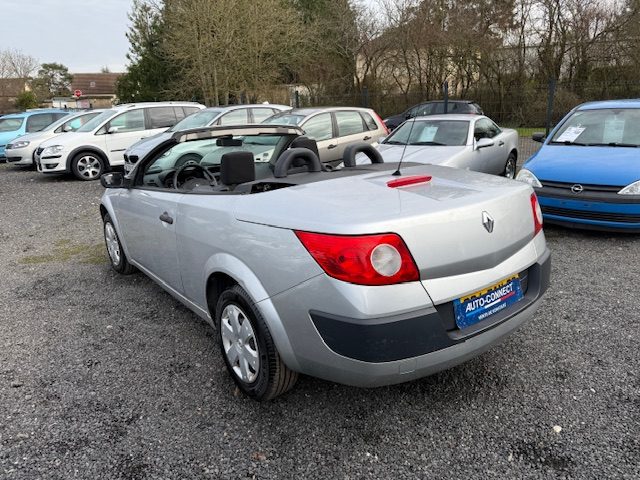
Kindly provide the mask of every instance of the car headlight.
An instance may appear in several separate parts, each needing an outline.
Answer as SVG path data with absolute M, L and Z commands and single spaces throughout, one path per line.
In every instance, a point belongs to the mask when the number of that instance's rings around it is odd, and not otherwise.
M 61 152 L 64 148 L 63 146 L 59 145 L 55 145 L 53 146 L 45 147 L 40 156 L 43 157 L 55 155 Z
M 516 180 L 526 183 L 533 187 L 540 188 L 543 186 L 533 173 L 525 169 L 521 169 L 516 178 Z
M 29 145 L 31 143 L 28 141 L 17 141 L 12 143 L 11 143 L 6 146 L 7 149 L 14 149 L 23 148 Z
M 640 181 L 637 181 L 625 187 L 618 192 L 618 194 L 625 195 L 640 195 Z

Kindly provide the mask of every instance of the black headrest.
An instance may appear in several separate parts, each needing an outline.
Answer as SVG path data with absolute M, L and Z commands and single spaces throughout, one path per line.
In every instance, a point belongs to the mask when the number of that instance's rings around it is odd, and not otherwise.
M 305 148 L 310 150 L 318 157 L 320 157 L 316 141 L 315 140 L 305 136 L 299 136 L 294 139 L 291 144 L 289 148 Z
M 255 170 L 254 157 L 251 152 L 242 151 L 225 153 L 221 158 L 220 177 L 220 182 L 225 185 L 234 185 L 255 181 Z

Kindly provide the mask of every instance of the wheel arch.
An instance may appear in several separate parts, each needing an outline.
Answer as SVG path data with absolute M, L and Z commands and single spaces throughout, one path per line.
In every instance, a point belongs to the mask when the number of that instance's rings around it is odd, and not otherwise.
M 79 154 L 85 152 L 93 153 L 98 155 L 104 161 L 105 165 L 105 172 L 111 168 L 110 163 L 106 154 L 98 147 L 93 146 L 89 145 L 83 145 L 72 150 L 67 157 L 66 168 L 68 172 L 72 172 L 71 164 L 74 158 Z
M 226 253 L 220 253 L 212 256 L 205 265 L 204 290 L 204 302 L 211 318 L 211 323 L 217 328 L 215 324 L 215 310 L 219 296 L 226 289 L 234 285 L 240 285 L 247 293 L 261 313 L 266 322 L 277 349 L 284 363 L 292 370 L 299 371 L 299 365 L 292 348 L 284 326 L 266 290 L 260 281 L 248 266 L 238 258 Z

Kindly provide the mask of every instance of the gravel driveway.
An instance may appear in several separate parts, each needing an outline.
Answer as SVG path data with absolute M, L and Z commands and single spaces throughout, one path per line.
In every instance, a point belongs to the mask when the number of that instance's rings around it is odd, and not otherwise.
M 552 285 L 534 321 L 485 354 L 454 369 L 412 383 L 370 390 L 357 389 L 303 377 L 291 393 L 263 405 L 239 396 L 225 370 L 212 329 L 141 274 L 121 278 L 108 267 L 98 211 L 100 184 L 48 177 L 2 163 L 0 177 L 0 479 L 191 479 L 262 479 L 563 478 L 589 479 L 640 478 L 640 415 L 639 336 L 640 236 L 618 236 L 546 228 L 553 255 Z

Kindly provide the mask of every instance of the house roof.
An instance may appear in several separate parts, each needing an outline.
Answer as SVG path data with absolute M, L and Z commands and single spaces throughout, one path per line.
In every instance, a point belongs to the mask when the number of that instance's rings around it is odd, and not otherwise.
M 71 86 L 72 91 L 78 90 L 82 91 L 83 96 L 100 95 L 116 95 L 116 81 L 123 73 L 77 73 L 73 75 Z

